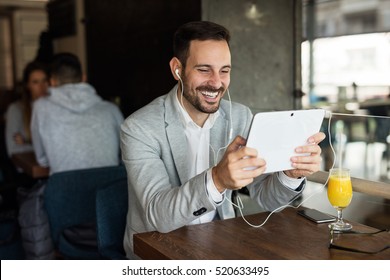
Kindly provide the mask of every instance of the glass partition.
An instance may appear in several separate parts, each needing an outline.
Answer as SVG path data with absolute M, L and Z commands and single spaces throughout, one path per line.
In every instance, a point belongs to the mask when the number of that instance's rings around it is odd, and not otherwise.
M 324 119 L 321 130 L 328 136 L 321 144 L 323 158 L 322 171 L 328 171 L 333 166 L 337 167 L 341 166 L 350 169 L 352 177 L 381 182 L 390 183 L 390 118 L 386 116 L 373 115 L 369 115 L 370 110 L 365 112 L 369 114 L 347 114 L 334 112 L 330 120 Z M 335 158 L 330 144 L 332 144 L 336 156 Z M 330 126 L 330 139 L 328 133 L 329 124 Z

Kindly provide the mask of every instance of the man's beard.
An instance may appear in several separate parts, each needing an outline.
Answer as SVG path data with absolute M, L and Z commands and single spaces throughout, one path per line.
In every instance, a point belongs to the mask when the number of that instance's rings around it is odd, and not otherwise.
M 220 97 L 214 104 L 212 104 L 205 102 L 209 105 L 208 106 L 202 104 L 201 99 L 199 95 L 203 95 L 202 94 L 197 92 L 201 91 L 216 92 L 216 90 L 221 97 L 224 92 L 225 92 L 225 89 L 222 85 L 221 87 L 217 89 L 213 87 L 209 86 L 200 86 L 196 88 L 196 90 L 195 94 L 190 94 L 193 93 L 188 86 L 187 87 L 185 81 L 186 81 L 184 76 L 183 78 L 184 90 L 183 95 L 190 104 L 196 109 L 201 112 L 209 114 L 215 113 L 219 108 L 219 107 L 221 99 Z

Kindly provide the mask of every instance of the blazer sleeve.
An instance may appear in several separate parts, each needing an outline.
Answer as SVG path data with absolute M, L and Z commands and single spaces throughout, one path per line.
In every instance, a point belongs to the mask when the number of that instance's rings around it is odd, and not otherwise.
M 209 199 L 206 192 L 205 181 L 206 171 L 181 184 L 179 179 L 174 175 L 176 167 L 174 162 L 170 157 L 171 152 L 169 144 L 164 134 L 165 128 L 161 122 L 157 121 L 149 120 L 147 125 L 139 119 L 134 121 L 127 119 L 121 127 L 121 142 L 122 158 L 127 170 L 128 178 L 129 197 L 133 200 L 134 205 L 130 211 L 137 211 L 146 228 L 156 230 L 160 232 L 168 232 L 186 225 L 193 220 L 199 215 L 216 209 L 216 206 Z
M 247 186 L 251 197 L 254 200 L 266 211 L 272 211 L 281 206 L 287 204 L 297 196 L 301 194 L 304 188 L 306 181 L 303 181 L 301 186 L 296 190 L 291 189 L 281 183 L 276 172 L 271 174 L 267 174 L 261 175 L 255 179 L 253 183 Z

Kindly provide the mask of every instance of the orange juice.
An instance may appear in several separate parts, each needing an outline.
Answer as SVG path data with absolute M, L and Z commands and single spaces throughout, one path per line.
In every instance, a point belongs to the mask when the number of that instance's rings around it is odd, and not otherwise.
M 328 185 L 327 196 L 328 194 L 328 199 L 332 206 L 336 208 L 343 208 L 347 207 L 350 203 L 352 198 L 352 186 L 351 181 L 349 176 L 346 176 L 341 173 L 337 173 L 331 175 L 329 179 Z

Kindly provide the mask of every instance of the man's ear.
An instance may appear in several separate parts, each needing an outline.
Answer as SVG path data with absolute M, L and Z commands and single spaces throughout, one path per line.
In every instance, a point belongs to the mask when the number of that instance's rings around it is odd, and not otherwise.
M 176 70 L 178 70 L 180 76 L 182 67 L 180 62 L 178 58 L 174 57 L 170 60 L 169 66 L 170 65 L 171 72 L 175 80 L 179 80 L 179 76 L 176 74 Z

